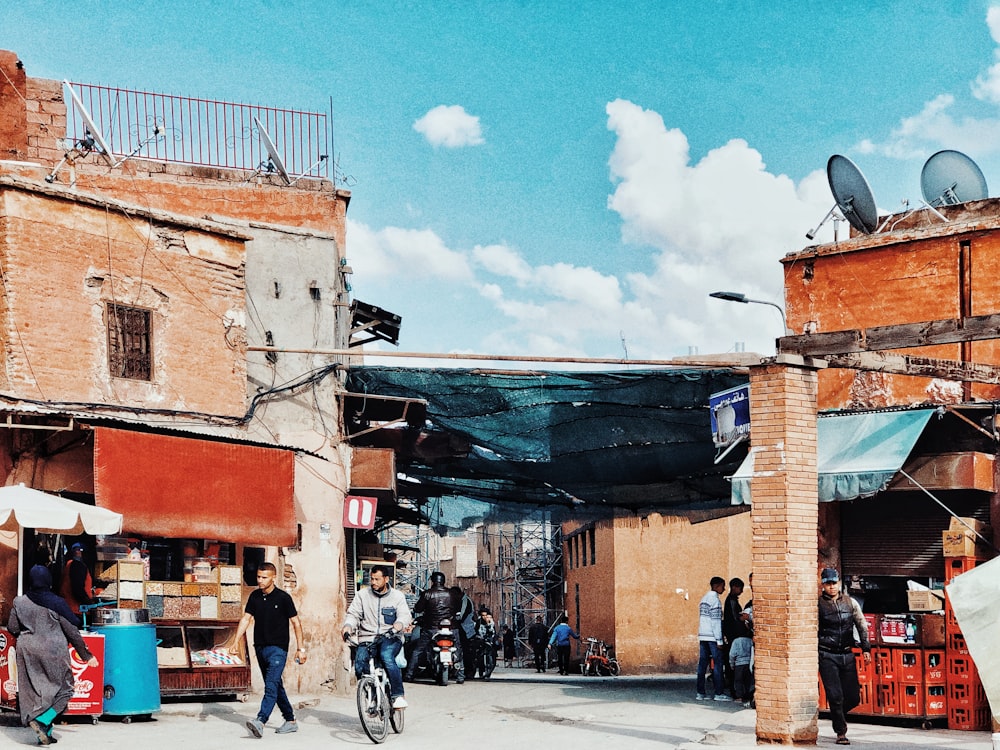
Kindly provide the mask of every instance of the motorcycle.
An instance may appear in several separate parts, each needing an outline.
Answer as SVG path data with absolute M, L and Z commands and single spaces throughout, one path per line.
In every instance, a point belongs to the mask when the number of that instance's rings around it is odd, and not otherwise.
M 451 623 L 447 619 L 442 621 L 431 637 L 431 650 L 428 655 L 433 676 L 438 685 L 447 686 L 454 665 L 454 655 L 456 651 L 455 640 L 456 635 L 451 629 Z
M 581 666 L 583 674 L 589 676 L 609 675 L 616 676 L 620 674 L 620 666 L 609 644 L 596 638 L 588 637 L 586 641 L 588 645 L 586 653 Z

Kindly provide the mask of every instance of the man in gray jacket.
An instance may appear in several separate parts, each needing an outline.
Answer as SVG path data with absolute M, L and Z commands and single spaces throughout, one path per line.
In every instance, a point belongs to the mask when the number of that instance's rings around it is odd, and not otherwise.
M 356 630 L 359 644 L 354 663 L 355 674 L 358 678 L 366 671 L 369 659 L 369 650 L 376 636 L 388 634 L 381 642 L 379 650 L 380 657 L 390 683 L 390 698 L 394 709 L 407 707 L 401 671 L 395 660 L 403 645 L 401 633 L 412 621 L 411 613 L 403 594 L 390 585 L 391 569 L 387 566 L 376 565 L 372 568 L 370 574 L 370 586 L 359 591 L 350 605 L 342 629 L 342 635 L 346 642 Z

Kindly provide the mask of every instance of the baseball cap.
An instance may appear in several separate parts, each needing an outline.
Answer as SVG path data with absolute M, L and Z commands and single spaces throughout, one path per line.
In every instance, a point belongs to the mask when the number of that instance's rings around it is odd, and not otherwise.
M 822 570 L 821 579 L 822 583 L 826 583 L 839 582 L 840 579 L 837 570 L 832 568 L 826 568 Z
M 72 545 L 70 549 L 71 551 L 75 551 L 77 549 L 84 549 L 84 545 L 81 542 L 77 542 Z

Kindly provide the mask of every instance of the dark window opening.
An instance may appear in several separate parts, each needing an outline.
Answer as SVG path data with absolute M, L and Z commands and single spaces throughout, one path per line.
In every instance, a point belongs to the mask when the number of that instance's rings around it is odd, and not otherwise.
M 152 364 L 151 311 L 142 309 L 113 304 L 108 304 L 107 311 L 109 368 L 112 376 L 117 377 L 144 380 L 151 380 Z

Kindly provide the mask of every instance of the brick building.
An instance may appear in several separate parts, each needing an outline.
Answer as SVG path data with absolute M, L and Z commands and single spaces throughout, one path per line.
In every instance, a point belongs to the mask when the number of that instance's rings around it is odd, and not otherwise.
M 344 224 L 350 194 L 301 165 L 302 180 L 251 164 L 231 166 L 222 153 L 196 157 L 158 150 L 197 146 L 199 137 L 179 123 L 157 120 L 172 138 L 152 138 L 145 150 L 119 140 L 107 157 L 92 145 L 63 83 L 30 77 L 14 53 L 0 50 L 0 261 L 3 285 L 0 334 L 6 356 L 0 372 L 0 413 L 9 428 L 0 432 L 0 460 L 8 479 L 123 511 L 126 533 L 144 539 L 181 537 L 232 543 L 237 563 L 247 549 L 278 564 L 299 603 L 312 659 L 296 671 L 304 685 L 345 678 L 335 664 L 342 650 L 328 625 L 345 607 L 344 565 L 344 537 L 341 523 L 344 494 L 350 490 L 350 452 L 340 435 L 341 359 L 303 352 L 346 349 L 349 333 Z M 247 119 L 309 116 L 216 102 Z M 5 597 L 16 558 L 0 549 Z M 73 83 L 73 90 L 100 97 L 103 88 Z M 245 151 L 256 159 L 263 151 L 257 136 Z M 128 105 L 129 92 L 117 92 Z

